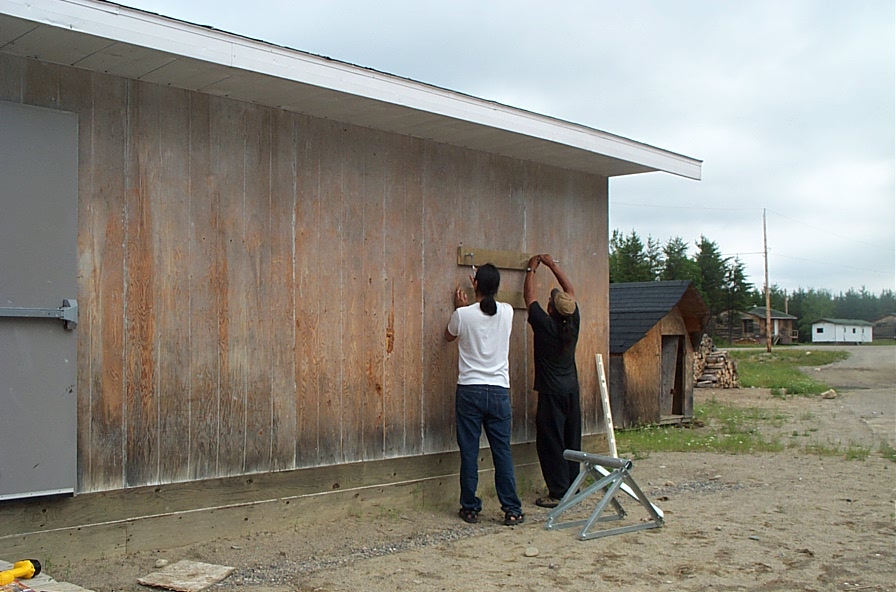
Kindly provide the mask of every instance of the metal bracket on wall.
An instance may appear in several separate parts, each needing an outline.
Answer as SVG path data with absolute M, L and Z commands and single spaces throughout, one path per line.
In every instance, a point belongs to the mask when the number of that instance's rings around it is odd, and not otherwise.
M 38 318 L 59 319 L 63 321 L 64 328 L 68 330 L 75 330 L 78 320 L 78 307 L 77 300 L 73 299 L 64 299 L 61 307 L 55 309 L 39 308 L 22 308 L 0 307 L 0 317 L 29 318 Z

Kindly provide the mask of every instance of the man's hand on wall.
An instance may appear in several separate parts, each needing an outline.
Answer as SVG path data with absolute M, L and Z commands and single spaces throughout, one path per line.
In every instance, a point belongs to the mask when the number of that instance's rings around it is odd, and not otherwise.
M 454 298 L 454 304 L 455 308 L 459 308 L 468 305 L 468 299 L 466 294 L 461 287 L 458 286 L 455 291 Z

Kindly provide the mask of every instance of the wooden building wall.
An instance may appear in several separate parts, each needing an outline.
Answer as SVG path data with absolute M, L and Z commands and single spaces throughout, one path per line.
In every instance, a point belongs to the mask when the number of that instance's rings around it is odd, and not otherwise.
M 0 100 L 75 112 L 79 115 L 78 364 L 78 489 L 85 492 L 440 452 L 455 449 L 453 407 L 457 345 L 444 343 L 442 333 L 451 311 L 453 287 L 466 282 L 469 269 L 457 266 L 457 246 L 555 254 L 575 284 L 582 312 L 579 360 L 586 434 L 600 431 L 594 354 L 607 351 L 607 179 L 197 93 L 0 54 Z M 532 391 L 531 334 L 522 311 L 517 311 L 512 336 L 513 441 L 533 441 L 535 397 Z M 502 271 L 502 289 L 522 290 L 523 272 Z M 540 275 L 540 293 L 548 294 L 548 280 Z
M 873 341 L 896 339 L 896 315 L 888 315 L 878 319 L 873 322 Z
M 659 402 L 662 367 L 662 341 L 658 326 L 656 324 L 646 335 L 623 354 L 621 367 L 624 375 L 625 390 L 622 394 L 623 400 L 623 414 L 622 427 L 628 427 L 659 423 Z

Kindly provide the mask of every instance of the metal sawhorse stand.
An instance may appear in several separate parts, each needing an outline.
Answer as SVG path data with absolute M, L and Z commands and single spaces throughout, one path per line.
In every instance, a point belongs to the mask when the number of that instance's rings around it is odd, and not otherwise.
M 571 450 L 567 450 L 562 454 L 566 460 L 583 463 L 579 474 L 556 508 L 547 515 L 546 529 L 565 528 L 583 526 L 579 534 L 579 540 L 585 540 L 663 526 L 663 511 L 649 502 L 630 474 L 633 465 L 632 461 Z M 647 510 L 651 520 L 633 525 L 594 531 L 590 530 L 595 523 L 614 520 L 620 520 L 627 515 L 615 497 L 620 489 L 641 504 Z M 597 506 L 588 519 L 557 522 L 560 515 L 572 508 L 599 490 L 605 491 Z M 616 515 L 601 516 L 607 505 L 612 505 Z M 596 481 L 584 489 L 580 489 L 585 479 L 590 476 Z

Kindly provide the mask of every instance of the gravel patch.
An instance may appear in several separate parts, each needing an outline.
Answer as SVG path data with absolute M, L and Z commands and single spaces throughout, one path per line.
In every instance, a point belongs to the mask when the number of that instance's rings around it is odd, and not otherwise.
M 739 490 L 744 488 L 743 483 L 729 483 L 718 480 L 702 480 L 650 488 L 644 492 L 648 498 L 655 498 L 668 497 L 674 495 L 695 493 L 702 494 L 717 493 L 725 491 Z
M 319 571 L 343 568 L 359 561 L 421 549 L 498 532 L 507 528 L 495 522 L 475 525 L 459 525 L 413 535 L 394 540 L 377 541 L 370 545 L 342 550 L 323 556 L 313 555 L 294 560 L 284 557 L 280 560 L 261 565 L 255 565 L 237 569 L 228 579 L 217 584 L 215 589 L 227 589 L 245 586 L 259 586 L 281 584 L 297 581 L 304 577 Z M 708 479 L 644 488 L 649 499 L 661 500 L 676 495 L 699 494 L 711 494 L 741 489 L 745 486 L 740 483 L 728 483 L 718 480 Z M 548 512 L 527 515 L 527 523 L 544 523 Z
M 281 584 L 321 570 L 345 567 L 358 561 L 405 552 L 498 532 L 506 527 L 495 524 L 481 524 L 479 525 L 462 525 L 430 532 L 420 533 L 397 540 L 377 542 L 373 545 L 350 549 L 323 557 L 313 555 L 299 560 L 291 560 L 285 557 L 281 561 L 238 569 L 226 580 L 214 586 L 219 589 L 233 588 L 243 586 L 258 586 L 266 584 Z

